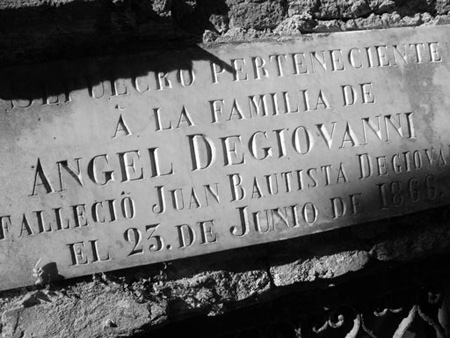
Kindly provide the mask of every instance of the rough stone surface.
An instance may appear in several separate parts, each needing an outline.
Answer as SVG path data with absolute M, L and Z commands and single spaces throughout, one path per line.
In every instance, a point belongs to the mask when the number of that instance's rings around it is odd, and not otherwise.
M 450 233 L 446 230 L 445 225 L 437 227 L 430 226 L 426 232 L 423 232 L 417 229 L 403 233 L 394 239 L 386 240 L 376 244 L 372 249 L 372 253 L 375 258 L 380 261 L 408 261 L 421 258 L 430 254 L 431 253 L 438 254 L 446 252 L 448 249 L 447 244 L 450 239 Z M 430 220 L 427 224 L 433 224 L 434 222 Z
M 338 0 L 340 1 L 324 0 L 326 1 L 321 1 L 320 5 L 315 14 L 318 19 L 342 19 L 358 17 L 364 16 L 370 14 L 371 12 L 370 8 L 367 1 L 361 0 L 353 1 L 355 0 Z
M 245 29 L 252 28 L 258 29 L 273 28 L 281 22 L 285 14 L 284 2 L 280 0 L 269 1 L 228 0 L 227 4 L 230 9 L 229 16 L 230 14 L 230 23 L 231 27 L 241 27 Z
M 393 264 L 417 261 L 450 251 L 450 236 L 448 210 L 439 209 L 401 219 L 394 219 L 294 240 L 196 258 L 114 272 L 106 275 L 82 278 L 61 283 L 14 290 L 0 293 L 1 333 L 4 337 L 130 337 L 134 334 L 199 314 L 214 316 L 265 300 L 274 299 L 281 293 L 294 289 L 298 291 L 317 288 L 322 283 L 340 283 L 360 273 L 369 274 L 383 269 L 389 272 Z M 440 24 L 449 24 L 450 1 L 444 0 L 431 1 L 357 0 L 326 1 L 310 0 L 264 1 L 249 0 L 189 1 L 175 0 L 67 1 L 63 0 L 43 1 L 7 0 L 0 3 L 0 61 L 4 64 L 19 64 L 103 54 L 132 52 L 147 48 L 162 48 L 168 44 L 230 42 L 255 39 L 272 38 L 308 33 Z
M 299 260 L 278 266 L 271 266 L 270 271 L 273 277 L 275 286 L 284 286 L 299 282 L 311 282 L 320 279 L 332 279 L 343 275 L 352 271 L 357 271 L 364 268 L 369 261 L 369 253 L 364 251 L 351 251 L 349 252 L 341 252 L 337 254 L 329 256 L 314 257 L 310 259 L 303 260 Z
M 437 0 L 436 3 L 436 13 L 440 15 L 447 15 L 450 10 L 450 1 L 446 0 Z
M 282 36 L 285 35 L 301 34 L 303 32 L 312 32 L 314 28 L 317 24 L 317 21 L 313 20 L 311 14 L 296 14 L 289 17 L 284 20 L 274 29 L 274 33 Z
M 106 337 L 131 334 L 139 327 L 151 321 L 160 322 L 162 313 L 156 304 L 149 304 L 139 303 L 125 292 L 122 285 L 115 283 L 90 282 L 92 283 L 83 283 L 72 289 L 70 293 L 58 291 L 51 291 L 41 290 L 28 293 L 22 299 L 12 304 L 2 313 L 2 333 L 4 337 L 79 337 L 83 336 L 90 337 Z

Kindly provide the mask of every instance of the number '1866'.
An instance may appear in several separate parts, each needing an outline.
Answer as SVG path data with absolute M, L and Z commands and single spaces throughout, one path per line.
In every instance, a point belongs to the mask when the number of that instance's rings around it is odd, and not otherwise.
M 439 192 L 436 186 L 435 177 L 432 175 L 427 175 L 422 181 L 416 178 L 412 178 L 404 182 L 398 181 L 394 181 L 387 183 L 377 184 L 379 195 L 380 209 L 386 209 L 390 207 L 399 207 L 406 204 L 415 203 L 427 200 L 429 201 L 433 201 L 439 198 Z

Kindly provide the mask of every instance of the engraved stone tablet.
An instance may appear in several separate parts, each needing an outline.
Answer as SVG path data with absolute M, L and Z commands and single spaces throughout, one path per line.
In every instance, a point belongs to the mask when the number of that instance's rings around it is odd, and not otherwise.
M 428 28 L 411 28 L 310 36 L 293 40 L 225 45 L 210 49 L 197 48 L 150 53 L 131 57 L 96 59 L 3 69 L 0 73 L 0 154 L 1 209 L 0 224 L 1 289 L 33 284 L 37 279 L 64 278 L 163 261 L 302 236 L 340 227 L 411 213 L 448 204 L 450 189 L 450 53 L 450 26 Z

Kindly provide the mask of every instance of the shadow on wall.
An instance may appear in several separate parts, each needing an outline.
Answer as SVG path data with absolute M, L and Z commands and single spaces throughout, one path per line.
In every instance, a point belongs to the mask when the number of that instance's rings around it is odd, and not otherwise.
M 75 90 L 92 88 L 104 82 L 113 82 L 118 79 L 133 79 L 167 73 L 174 71 L 191 71 L 195 60 L 209 60 L 231 73 L 231 67 L 197 45 L 202 39 L 202 35 L 205 30 L 220 31 L 220 23 L 226 24 L 228 7 L 223 0 L 213 2 L 204 0 L 190 1 L 155 1 L 133 0 L 122 2 L 106 1 L 72 2 L 55 7 L 48 5 L 30 8 L 8 9 L 0 11 L 0 58 L 4 66 L 0 70 L 0 100 L 26 101 L 16 105 L 28 107 L 33 100 L 48 101 L 50 97 L 63 95 Z M 15 105 L 11 101 L 10 108 Z M 10 28 L 20 27 L 20 30 Z M 35 64 L 42 61 L 47 63 Z
M 143 93 L 152 90 L 158 90 L 160 85 L 165 83 L 167 74 L 175 71 L 177 80 L 182 81 L 181 76 L 185 76 L 188 81 L 195 61 L 206 60 L 216 64 L 219 68 L 231 73 L 233 71 L 232 67 L 209 52 L 198 46 L 194 46 L 150 53 L 142 53 L 131 56 L 121 56 L 101 57 L 77 60 L 64 60 L 36 65 L 12 66 L 8 68 L 0 69 L 0 99 L 7 101 L 7 109 L 17 108 L 26 108 L 32 106 L 34 101 L 39 104 L 52 104 L 62 96 L 69 101 L 69 93 L 78 90 L 88 90 L 93 97 L 104 96 L 95 92 L 96 86 L 105 87 L 103 83 L 108 83 L 112 96 L 121 94 L 121 89 L 117 88 L 116 81 L 120 79 L 131 79 L 137 93 Z M 141 78 L 146 78 L 143 85 Z
M 32 7 L 11 8 L 0 4 L 0 61 L 2 65 L 33 63 L 53 60 L 81 58 L 91 56 L 124 54 L 163 48 L 168 45 L 191 46 L 202 41 L 203 31 L 208 30 L 219 32 L 222 24 L 227 25 L 228 9 L 225 0 L 211 1 L 199 0 L 195 1 L 181 0 L 132 0 L 120 1 L 108 0 L 78 1 L 66 2 L 53 1 L 53 6 L 47 3 Z

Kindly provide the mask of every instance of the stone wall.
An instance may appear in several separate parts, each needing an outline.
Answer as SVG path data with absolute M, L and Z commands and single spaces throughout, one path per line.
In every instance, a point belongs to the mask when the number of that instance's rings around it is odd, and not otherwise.
M 220 318 L 239 309 L 249 309 L 253 306 L 272 303 L 291 295 L 322 294 L 331 288 L 337 288 L 370 276 L 389 275 L 409 264 L 424 267 L 430 259 L 438 259 L 431 269 L 408 270 L 407 277 L 413 279 L 426 272 L 435 278 L 439 271 L 448 272 L 442 265 L 450 250 L 450 209 L 442 208 L 404 217 L 394 218 L 287 241 L 91 276 L 66 281 L 2 292 L 0 296 L 1 332 L 4 337 L 129 337 L 140 333 L 148 333 L 162 326 L 199 316 Z M 386 29 L 393 27 L 446 24 L 449 19 L 450 2 L 443 0 L 396 1 L 392 0 L 191 0 L 53 0 L 47 1 L 5 0 L 0 3 L 0 58 L 2 65 L 35 63 L 54 60 L 127 53 L 200 44 L 230 43 L 243 40 L 280 39 L 290 36 L 351 30 Z M 311 304 L 302 310 L 309 312 L 315 305 Z
M 441 24 L 447 22 L 450 5 L 446 0 L 416 0 L 412 1 L 376 0 L 357 1 L 281 0 L 270 1 L 254 0 L 196 0 L 189 1 L 161 0 L 133 0 L 71 1 L 67 0 L 33 1 L 5 0 L 0 3 L 0 60 L 4 63 L 23 63 L 65 58 L 74 58 L 92 55 L 132 52 L 160 47 L 165 48 L 169 45 L 241 41 L 265 38 L 277 38 L 307 33 L 321 33 L 341 31 Z

